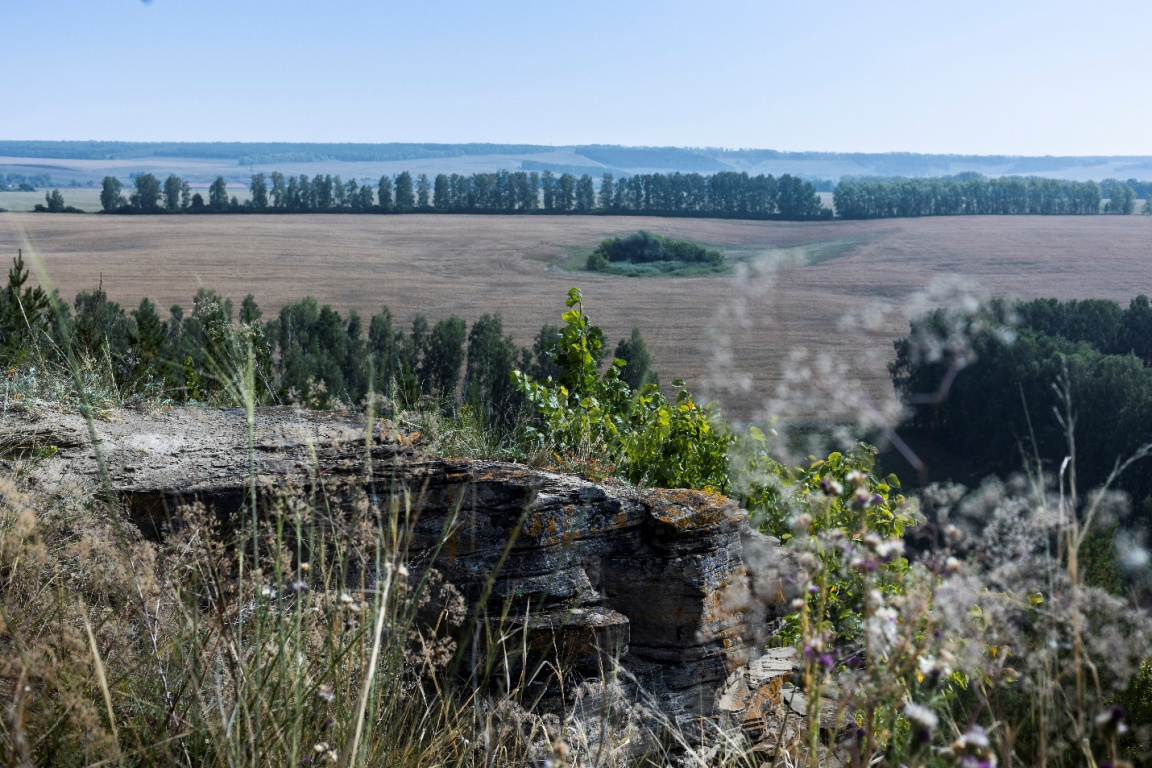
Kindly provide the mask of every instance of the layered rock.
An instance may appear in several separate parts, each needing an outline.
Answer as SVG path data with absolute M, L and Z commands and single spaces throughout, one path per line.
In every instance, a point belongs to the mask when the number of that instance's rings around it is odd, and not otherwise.
M 750 575 L 746 564 L 753 553 L 758 561 L 780 559 L 774 541 L 749 531 L 743 511 L 725 497 L 697 491 L 629 488 L 618 484 L 595 484 L 570 476 L 514 464 L 437 457 L 419 450 L 418 441 L 381 420 L 369 425 L 356 416 L 278 408 L 259 410 L 250 430 L 244 411 L 184 409 L 153 413 L 116 410 L 93 422 L 112 490 L 147 536 L 163 536 L 164 523 L 186 502 L 199 501 L 228 515 L 242 509 L 255 476 L 262 500 L 289 479 L 347 494 L 351 490 L 375 500 L 404 498 L 418 513 L 409 531 L 409 559 L 414 568 L 433 567 L 474 606 L 481 600 L 522 630 L 529 650 L 615 658 L 669 719 L 687 729 L 723 713 L 738 715 L 759 728 L 766 701 L 780 702 L 781 680 L 789 672 L 782 663 L 747 666 L 762 645 L 758 635 L 785 602 L 780 582 Z M 42 483 L 73 479 L 98 489 L 101 475 L 86 422 L 77 415 L 7 415 L 0 427 L 0 448 L 56 445 L 57 452 L 36 470 Z

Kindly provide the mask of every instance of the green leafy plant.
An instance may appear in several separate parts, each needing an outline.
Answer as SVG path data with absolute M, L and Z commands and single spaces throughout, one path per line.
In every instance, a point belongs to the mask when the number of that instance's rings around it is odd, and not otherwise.
M 906 572 L 908 565 L 895 546 L 883 547 L 881 557 L 858 559 L 849 553 L 855 547 L 874 545 L 876 541 L 900 541 L 907 529 L 919 523 L 919 515 L 903 495 L 895 492 L 901 485 L 894 474 L 881 479 L 873 473 L 876 448 L 862 443 L 849 453 L 834 452 L 821 461 L 812 457 L 807 467 L 788 468 L 769 458 L 764 437 L 756 429 L 750 463 L 761 475 L 743 487 L 739 497 L 759 529 L 788 545 L 797 537 L 815 537 L 837 542 L 837 546 L 821 547 L 814 551 L 825 583 L 809 597 L 810 608 L 819 612 L 822 631 L 828 631 L 838 643 L 855 643 L 861 636 L 866 577 L 873 569 L 896 575 Z M 801 634 L 801 616 L 798 612 L 786 618 L 781 640 L 793 643 Z M 881 591 L 893 595 L 898 589 L 895 581 L 880 584 Z
M 617 358 L 602 375 L 598 363 L 603 354 L 604 333 L 585 315 L 580 289 L 572 288 L 568 294 L 560 337 L 549 353 L 560 372 L 558 379 L 534 381 L 522 371 L 513 371 L 513 381 L 539 416 L 539 423 L 527 428 L 529 438 L 558 452 L 615 463 L 618 473 L 632 483 L 724 491 L 728 490 L 728 449 L 734 442 L 730 431 L 721 420 L 716 405 L 698 405 L 679 379 L 672 384 L 680 389 L 672 403 L 652 384 L 635 393 L 621 377 L 624 361 Z

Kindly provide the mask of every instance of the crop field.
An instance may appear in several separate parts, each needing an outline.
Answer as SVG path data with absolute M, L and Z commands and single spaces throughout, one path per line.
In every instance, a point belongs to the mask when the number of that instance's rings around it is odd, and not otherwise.
M 1128 300 L 1137 293 L 1152 293 L 1152 217 L 957 217 L 855 222 L 791 223 L 631 217 L 410 215 L 406 216 L 315 215 L 98 217 L 13 213 L 0 214 L 0 253 L 6 261 L 21 246 L 37 255 L 50 281 L 67 299 L 102 282 L 110 297 L 131 309 L 146 295 L 164 309 L 177 302 L 187 309 L 198 286 L 211 287 L 236 301 L 253 292 L 268 318 L 283 304 L 310 294 L 340 310 L 371 315 L 387 304 L 404 324 L 419 312 L 434 320 L 455 313 L 470 322 L 485 313 L 499 313 L 518 343 L 526 346 L 544 322 L 558 323 L 567 288 L 580 285 L 592 320 L 604 327 L 612 345 L 639 325 L 652 350 L 663 383 L 682 375 L 696 393 L 719 400 L 733 419 L 755 416 L 773 399 L 787 372 L 803 371 L 795 350 L 826 358 L 823 381 L 843 379 L 840 394 L 860 394 L 861 400 L 839 405 L 858 409 L 892 396 L 886 370 L 892 340 L 907 331 L 908 313 L 922 306 L 987 295 Z M 643 229 L 720 248 L 732 255 L 734 274 L 691 278 L 622 278 L 560 269 L 607 236 L 629 234 Z M 836 404 L 808 402 L 806 413 L 826 415 Z

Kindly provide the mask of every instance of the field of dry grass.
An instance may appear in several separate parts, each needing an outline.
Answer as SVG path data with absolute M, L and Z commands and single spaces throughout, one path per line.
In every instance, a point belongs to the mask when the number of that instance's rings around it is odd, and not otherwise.
M 935 284 L 939 300 L 956 300 L 955 289 L 939 290 L 942 281 L 967 281 L 986 293 L 1025 297 L 1106 297 L 1124 302 L 1140 292 L 1151 293 L 1152 217 L 962 217 L 862 222 L 783 223 L 630 217 L 375 216 L 73 217 L 9 213 L 0 215 L 0 255 L 30 246 L 41 255 L 51 281 L 67 298 L 102 281 L 112 298 L 132 307 L 145 295 L 164 308 L 176 302 L 188 308 L 198 286 L 212 287 L 237 301 L 251 291 L 269 316 L 284 303 L 308 294 L 343 311 L 353 308 L 367 315 L 388 304 L 404 323 L 419 311 L 434 319 L 455 313 L 468 320 L 499 311 L 519 344 L 527 344 L 543 322 L 557 322 L 566 290 L 576 283 L 583 288 L 588 311 L 613 342 L 640 325 L 665 382 L 682 374 L 696 392 L 719 399 L 733 418 L 753 415 L 774 393 L 793 349 L 802 347 L 846 365 L 873 398 L 890 392 L 885 368 L 893 340 L 908 329 L 904 306 Z M 763 256 L 735 277 L 635 279 L 576 274 L 554 268 L 567 252 L 593 246 L 603 237 L 643 229 Z M 827 248 L 834 241 L 852 246 Z

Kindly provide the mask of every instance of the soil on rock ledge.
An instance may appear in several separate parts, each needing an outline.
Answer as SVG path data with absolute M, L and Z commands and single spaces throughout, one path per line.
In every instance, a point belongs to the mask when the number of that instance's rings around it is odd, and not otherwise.
M 420 451 L 411 438 L 382 420 L 368 426 L 360 416 L 279 408 L 260 409 L 250 429 L 242 409 L 186 409 L 146 413 L 123 409 L 109 412 L 94 424 L 113 488 L 133 520 L 148 536 L 162 536 L 163 523 L 185 503 L 197 500 L 227 516 L 243 507 L 254 472 L 260 488 L 283 488 L 288 481 L 352 489 L 378 499 L 405 492 L 421 510 L 410 532 L 412 565 L 435 568 L 474 605 L 485 596 L 497 614 L 510 603 L 507 615 L 524 617 L 531 647 L 569 649 L 578 654 L 596 651 L 614 657 L 670 720 L 699 733 L 701 719 L 717 718 L 725 686 L 758 655 L 764 629 L 784 610 L 782 583 L 747 572 L 746 562 L 785 562 L 774 541 L 751 531 L 742 510 L 728 498 L 704 492 L 599 485 L 573 477 L 519 465 L 439 457 Z M 51 445 L 58 451 L 35 469 L 40 483 L 80 482 L 95 491 L 99 486 L 99 471 L 86 422 L 77 414 L 6 414 L 0 428 L 0 453 Z M 766 694 L 778 699 L 780 679 L 764 682 Z

